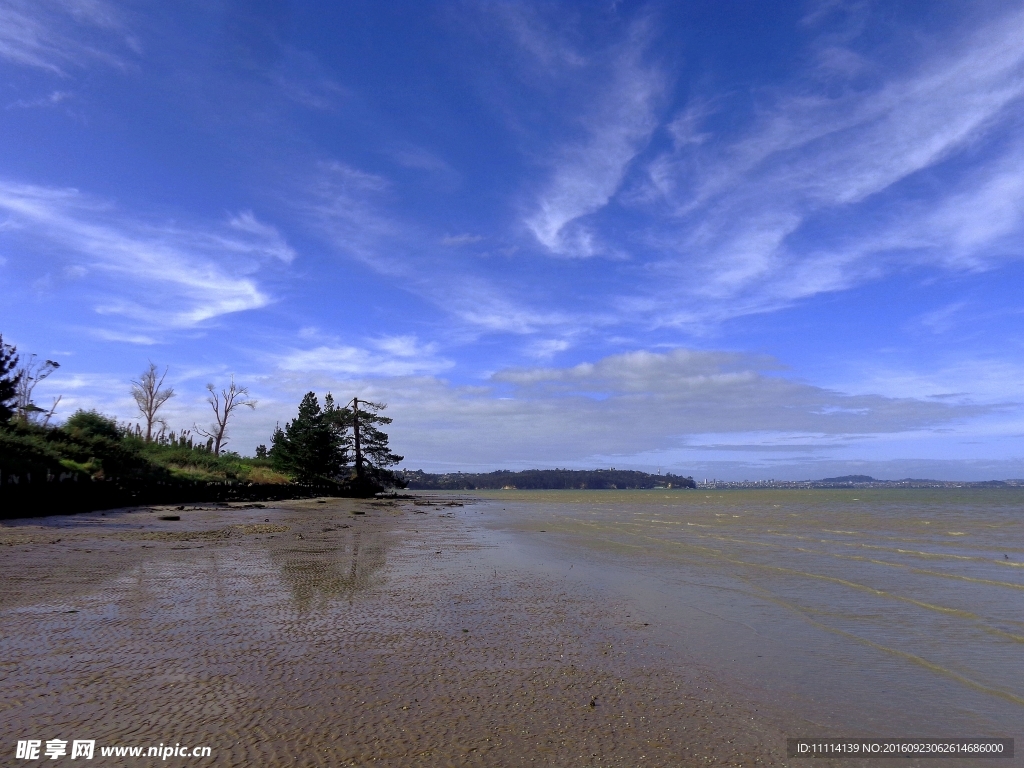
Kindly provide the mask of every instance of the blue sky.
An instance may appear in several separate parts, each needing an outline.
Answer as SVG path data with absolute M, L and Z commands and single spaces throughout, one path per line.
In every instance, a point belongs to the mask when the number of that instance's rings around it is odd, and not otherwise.
M 203 387 L 236 377 L 261 403 L 237 417 L 230 446 L 251 453 L 309 390 L 388 401 L 395 446 L 410 467 L 428 470 L 616 466 L 734 479 L 819 477 L 847 473 L 975 479 L 1024 477 L 1024 304 L 1024 4 L 1006 2 L 608 3 L 304 3 L 273 0 L 166 4 L 96 0 L 0 0 L 0 333 L 22 351 L 56 359 L 63 367 L 38 389 L 41 403 L 63 394 L 59 415 L 92 406 L 126 420 L 133 416 L 128 383 L 152 361 L 168 369 L 177 393 L 166 413 L 176 429 L 207 421 Z

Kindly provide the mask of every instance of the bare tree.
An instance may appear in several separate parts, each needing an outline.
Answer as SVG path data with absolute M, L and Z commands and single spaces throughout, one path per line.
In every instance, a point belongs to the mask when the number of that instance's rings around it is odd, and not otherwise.
M 42 421 L 42 427 L 48 427 L 49 423 L 55 414 L 57 407 L 62 399 L 62 395 L 59 395 L 54 398 L 51 408 L 45 414 Z
M 18 379 L 15 401 L 15 418 L 27 424 L 36 414 L 47 413 L 33 402 L 33 393 L 36 386 L 60 367 L 59 363 L 52 360 L 39 361 L 36 354 L 32 354 L 27 362 L 18 369 L 17 373 Z M 57 407 L 55 401 L 53 411 Z M 52 410 L 46 420 L 52 415 Z
M 166 428 L 166 421 L 158 416 L 159 409 L 176 393 L 171 387 L 163 388 L 163 384 L 168 371 L 166 367 L 162 375 L 158 375 L 158 367 L 151 361 L 146 371 L 136 380 L 132 380 L 132 395 L 146 425 L 145 440 L 149 443 L 152 439 L 153 426 L 158 424 Z
M 212 440 L 212 447 L 215 456 L 219 456 L 221 450 L 227 442 L 226 431 L 229 418 L 231 414 L 237 407 L 244 406 L 254 410 L 258 402 L 251 398 L 247 387 L 238 387 L 232 376 L 229 388 L 217 393 L 213 384 L 207 384 L 207 390 L 211 393 L 207 400 L 215 414 L 215 422 L 208 430 L 195 426 L 195 432 Z
M 168 371 L 167 367 L 161 375 L 156 365 L 150 362 L 148 367 L 137 380 L 132 380 L 131 392 L 140 413 L 141 419 L 146 424 L 144 439 L 149 443 L 153 438 L 153 431 L 155 426 L 166 427 L 166 420 L 158 415 L 160 409 L 175 393 L 172 387 L 163 388 L 163 384 Z

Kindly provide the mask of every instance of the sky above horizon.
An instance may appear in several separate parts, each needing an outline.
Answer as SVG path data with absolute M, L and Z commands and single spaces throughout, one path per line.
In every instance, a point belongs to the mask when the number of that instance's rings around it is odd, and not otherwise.
M 41 406 L 62 395 L 58 418 L 87 407 L 131 420 L 130 381 L 154 361 L 177 391 L 165 411 L 175 430 L 209 422 L 204 385 L 224 386 L 232 375 L 260 401 L 233 422 L 229 447 L 248 454 L 294 413 L 304 391 L 387 401 L 393 445 L 408 468 L 438 471 L 611 466 L 726 479 L 815 478 L 856 472 L 883 478 L 999 479 L 1024 476 L 1024 238 L 1024 4 L 1017 2 L 552 2 L 342 3 L 265 0 L 167 4 L 97 0 L 0 0 L 0 333 L 22 353 L 58 360 L 62 368 L 36 390 Z

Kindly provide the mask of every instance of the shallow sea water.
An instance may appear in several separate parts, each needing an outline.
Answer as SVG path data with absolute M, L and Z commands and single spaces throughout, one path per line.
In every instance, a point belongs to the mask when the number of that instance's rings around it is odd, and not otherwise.
M 792 736 L 867 737 L 1014 737 L 1024 750 L 1024 498 L 1024 489 L 846 489 L 842 490 L 788 490 L 512 491 L 474 493 L 478 535 L 498 544 L 504 558 L 599 587 L 635 606 L 668 660 L 703 666 L 766 711 Z

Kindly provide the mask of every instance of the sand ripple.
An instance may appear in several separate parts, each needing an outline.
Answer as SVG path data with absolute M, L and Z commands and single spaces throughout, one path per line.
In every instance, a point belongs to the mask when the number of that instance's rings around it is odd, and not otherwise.
M 710 683 L 688 670 L 667 668 L 647 651 L 643 626 L 630 626 L 617 606 L 525 570 L 496 569 L 467 533 L 457 507 L 408 503 L 332 503 L 294 502 L 275 509 L 185 510 L 180 522 L 160 522 L 149 512 L 69 518 L 59 528 L 51 523 L 0 529 L 0 544 L 6 544 L 0 575 L 9 588 L 0 603 L 3 748 L 18 738 L 90 738 L 101 744 L 147 745 L 177 743 L 212 746 L 215 766 L 435 765 L 439 766 L 756 764 L 782 762 L 779 736 L 741 708 L 715 696 Z

